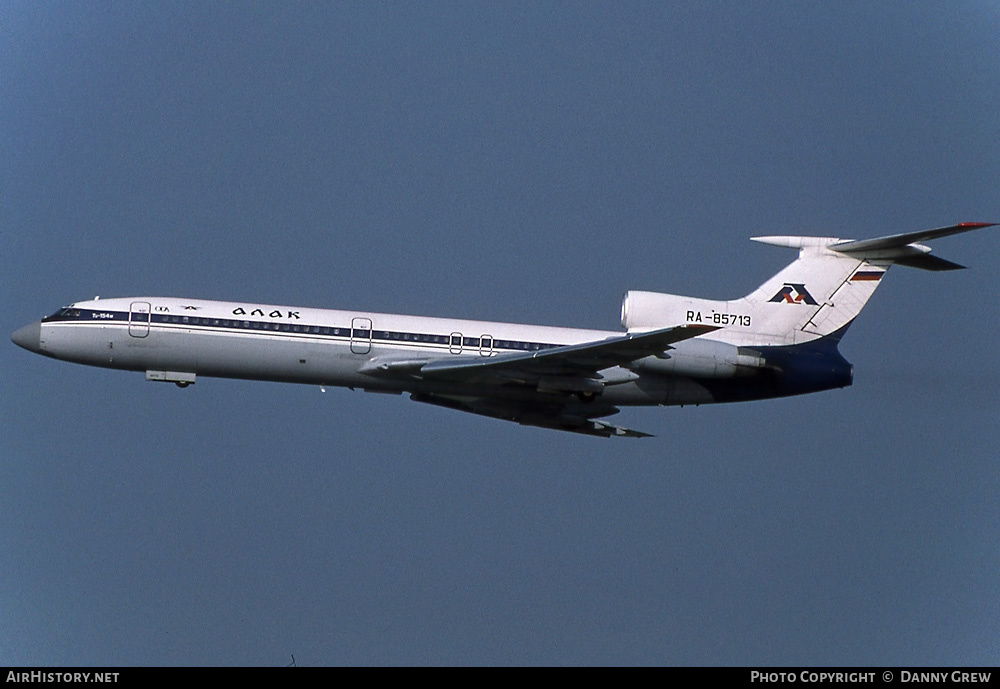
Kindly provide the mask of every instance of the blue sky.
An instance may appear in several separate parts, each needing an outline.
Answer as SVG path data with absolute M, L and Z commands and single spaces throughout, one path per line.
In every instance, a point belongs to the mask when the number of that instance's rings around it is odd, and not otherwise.
M 747 240 L 761 234 L 815 234 L 862 238 L 970 221 L 1000 221 L 1000 64 L 995 57 L 1000 11 L 996 2 L 820 3 L 14 3 L 0 6 L 0 207 L 6 334 L 66 303 L 93 297 L 155 294 L 615 329 L 622 292 L 637 288 L 717 298 L 745 295 L 794 256 Z M 184 391 L 130 374 L 69 365 L 3 345 L 0 447 L 0 662 L 13 665 L 286 664 L 293 653 L 300 664 L 996 664 L 1000 651 L 998 403 L 998 232 L 986 230 L 935 242 L 937 254 L 972 268 L 949 274 L 895 268 L 841 345 L 855 369 L 854 387 L 807 397 L 732 406 L 626 410 L 616 421 L 658 435 L 645 441 L 608 441 L 503 423 L 378 394 L 207 379 Z

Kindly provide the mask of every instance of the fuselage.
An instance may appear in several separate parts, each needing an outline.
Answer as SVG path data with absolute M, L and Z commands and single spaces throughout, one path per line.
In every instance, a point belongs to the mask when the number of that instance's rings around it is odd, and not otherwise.
M 161 297 L 132 297 L 77 302 L 15 333 L 14 341 L 25 348 L 53 358 L 100 367 L 145 372 L 148 380 L 172 382 L 185 386 L 204 376 L 346 387 L 376 392 L 475 396 L 483 393 L 474 382 L 380 375 L 379 363 L 467 358 L 482 359 L 600 341 L 622 336 L 622 332 L 392 314 Z M 838 355 L 804 359 L 821 363 L 818 379 L 813 368 L 786 376 L 755 351 L 751 357 L 733 345 L 699 338 L 678 344 L 672 354 L 645 358 L 627 369 L 616 366 L 601 371 L 597 390 L 602 402 L 609 405 L 676 405 L 749 400 L 800 393 L 850 385 L 850 366 Z M 490 394 L 504 399 L 525 401 L 561 391 L 514 384 L 493 389 Z
M 501 354 L 539 350 L 614 337 L 618 332 L 507 323 L 270 305 L 158 297 L 137 297 L 83 301 L 63 308 L 40 322 L 38 348 L 26 347 L 50 357 L 94 366 L 152 373 L 149 379 L 185 383 L 194 379 L 175 374 L 339 386 L 389 392 L 419 392 L 428 387 L 415 380 L 404 384 L 363 372 L 381 358 L 416 357 L 493 357 Z M 635 391 L 614 397 L 617 404 L 658 403 Z M 437 392 L 441 383 L 430 385 Z M 450 391 L 462 386 L 448 385 Z

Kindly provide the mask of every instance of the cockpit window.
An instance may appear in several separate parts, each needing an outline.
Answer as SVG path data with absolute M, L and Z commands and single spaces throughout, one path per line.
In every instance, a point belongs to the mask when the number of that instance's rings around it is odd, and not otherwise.
M 76 319 L 81 317 L 81 310 L 69 306 L 68 307 L 64 307 L 45 319 L 46 321 L 53 320 L 59 320 Z

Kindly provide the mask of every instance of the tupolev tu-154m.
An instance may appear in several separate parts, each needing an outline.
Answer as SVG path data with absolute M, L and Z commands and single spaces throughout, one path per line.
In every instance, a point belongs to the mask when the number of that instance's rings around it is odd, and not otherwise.
M 622 332 L 372 313 L 161 297 L 130 297 L 76 302 L 13 333 L 12 341 L 27 350 L 58 359 L 100 367 L 144 372 L 147 380 L 171 382 L 185 388 L 204 376 L 312 384 L 410 395 L 413 400 L 525 424 L 598 436 L 648 436 L 599 420 L 619 412 L 620 406 L 704 404 L 755 400 L 802 394 L 850 386 L 854 369 L 838 351 L 838 343 L 893 264 L 935 271 L 963 268 L 933 255 L 921 242 L 994 225 L 968 222 L 942 228 L 857 241 L 826 237 L 786 236 L 755 237 L 754 241 L 798 250 L 798 258 L 744 298 L 719 301 L 643 291 L 627 291 L 621 309 Z

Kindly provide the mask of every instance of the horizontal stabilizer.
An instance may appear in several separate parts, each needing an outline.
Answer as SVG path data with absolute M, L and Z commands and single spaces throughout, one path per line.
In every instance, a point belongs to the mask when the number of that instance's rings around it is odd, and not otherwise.
M 956 270 L 965 269 L 965 266 L 949 261 L 945 259 L 927 254 L 907 258 L 895 259 L 894 263 L 900 265 L 932 271 Z
M 997 225 L 993 223 L 964 222 L 952 226 L 858 241 L 844 241 L 828 247 L 839 252 L 852 254 L 874 250 L 881 250 L 901 248 L 911 244 Z
M 900 265 L 934 271 L 953 270 L 965 268 L 959 264 L 936 257 L 930 256 L 931 248 L 918 243 L 924 241 L 992 226 L 993 223 L 966 222 L 950 226 L 928 230 L 858 241 L 850 240 L 828 245 L 828 249 L 859 259 L 877 261 L 887 261 Z

